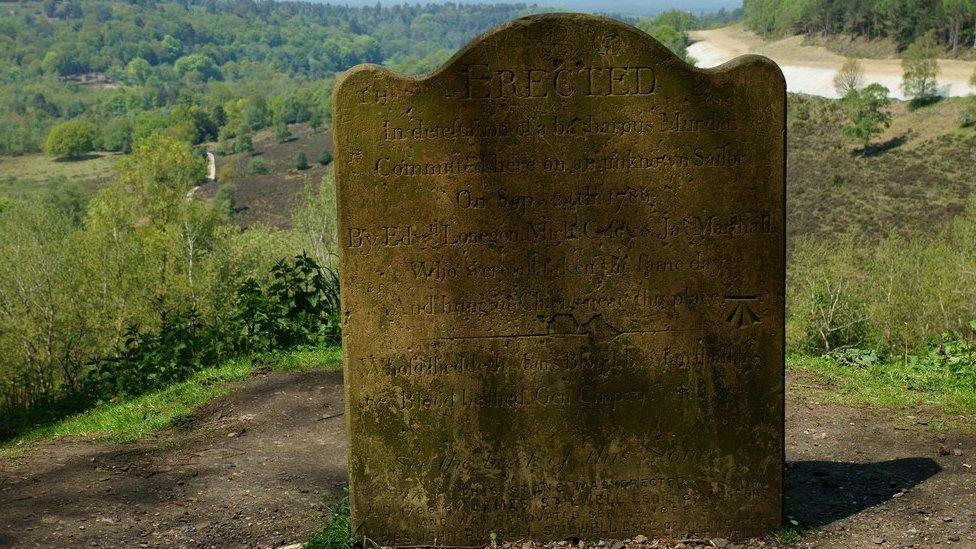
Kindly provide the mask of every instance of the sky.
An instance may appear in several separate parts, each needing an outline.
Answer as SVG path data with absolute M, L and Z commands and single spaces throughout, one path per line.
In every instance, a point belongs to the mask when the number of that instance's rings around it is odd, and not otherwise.
M 722 7 L 731 9 L 741 7 L 742 0 L 625 0 L 620 1 L 604 0 L 521 0 L 459 0 L 465 3 L 518 3 L 535 4 L 556 9 L 586 12 L 609 13 L 618 13 L 640 15 L 653 15 L 674 8 L 690 11 L 696 13 L 718 11 Z M 323 0 L 335 4 L 343 4 L 355 6 L 371 6 L 376 4 L 377 0 Z M 381 5 L 389 5 L 406 2 L 412 4 L 443 3 L 447 0 L 380 0 Z

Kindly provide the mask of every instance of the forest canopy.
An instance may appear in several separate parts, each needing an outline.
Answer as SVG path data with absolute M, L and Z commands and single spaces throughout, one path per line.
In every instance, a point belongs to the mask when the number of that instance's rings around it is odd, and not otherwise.
M 956 54 L 963 48 L 976 48 L 976 3 L 972 0 L 744 0 L 743 19 L 748 27 L 764 36 L 794 33 L 823 36 L 841 34 L 870 39 L 887 38 L 895 42 L 899 49 L 903 49 L 920 37 L 933 31 L 942 46 Z

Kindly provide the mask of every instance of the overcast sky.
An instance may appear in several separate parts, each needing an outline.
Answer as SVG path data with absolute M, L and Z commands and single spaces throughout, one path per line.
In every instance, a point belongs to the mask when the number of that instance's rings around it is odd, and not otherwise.
M 742 0 L 624 0 L 620 1 L 602 0 L 535 0 L 513 1 L 483 0 L 459 0 L 465 3 L 523 3 L 574 11 L 589 12 L 634 14 L 647 15 L 654 14 L 673 8 L 677 8 L 697 13 L 717 11 L 721 8 L 741 8 Z M 377 0 L 325 0 L 335 4 L 343 4 L 355 6 L 370 5 L 375 5 Z M 443 3 L 447 0 L 414 0 L 406 2 L 412 4 Z M 381 5 L 404 4 L 406 0 L 380 0 Z

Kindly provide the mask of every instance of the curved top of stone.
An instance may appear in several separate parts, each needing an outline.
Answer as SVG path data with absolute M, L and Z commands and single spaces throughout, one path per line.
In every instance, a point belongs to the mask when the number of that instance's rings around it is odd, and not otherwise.
M 625 56 L 638 59 L 655 60 L 661 66 L 706 75 L 727 75 L 747 67 L 764 67 L 770 70 L 785 90 L 785 78 L 779 66 L 769 58 L 753 54 L 743 55 L 713 68 L 699 68 L 685 62 L 655 38 L 634 26 L 602 16 L 573 13 L 548 13 L 519 18 L 491 29 L 470 42 L 435 71 L 421 76 L 402 75 L 376 64 L 360 64 L 349 69 L 338 78 L 334 93 L 338 93 L 345 83 L 358 73 L 382 74 L 405 83 L 423 84 L 436 81 L 455 67 L 473 63 L 548 62 L 548 67 L 539 67 L 553 69 L 565 64 L 567 52 L 572 52 L 578 57 L 574 61 L 579 64 L 587 57 L 597 60 Z

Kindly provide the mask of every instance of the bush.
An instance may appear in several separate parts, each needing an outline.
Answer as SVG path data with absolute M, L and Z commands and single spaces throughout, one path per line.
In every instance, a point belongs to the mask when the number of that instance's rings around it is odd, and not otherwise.
M 223 183 L 218 188 L 214 196 L 213 201 L 214 209 L 227 218 L 233 217 L 236 205 L 236 189 L 234 185 L 229 183 Z
M 94 125 L 84 120 L 72 120 L 58 125 L 51 129 L 45 141 L 44 150 L 47 155 L 57 157 L 76 158 L 93 151 L 97 135 L 97 131 Z
M 332 154 L 328 149 L 324 149 L 317 158 L 317 162 L 321 165 L 325 166 L 333 162 L 333 158 Z
M 248 175 L 253 175 L 266 174 L 270 172 L 265 162 L 262 158 L 253 158 L 249 160 L 245 167 L 245 173 Z
M 233 152 L 233 146 L 228 140 L 224 139 L 219 139 L 215 145 L 215 154 L 219 156 L 225 156 Z
M 253 151 L 253 143 L 251 135 L 248 133 L 238 135 L 234 143 L 233 152 L 236 153 L 248 153 Z
M 296 156 L 294 166 L 298 170 L 308 170 L 310 167 L 306 156 L 304 152 L 299 152 Z
M 879 243 L 862 242 L 851 238 L 819 241 L 799 238 L 794 244 L 789 266 L 787 341 L 792 350 L 819 354 L 854 348 L 877 351 L 882 356 L 904 355 L 907 351 L 925 348 L 946 334 L 966 334 L 971 337 L 970 324 L 976 317 L 976 238 L 976 202 L 966 212 L 946 226 L 923 235 L 908 238 L 893 234 Z
M 967 103 L 963 111 L 960 116 L 960 120 L 959 120 L 961 127 L 976 127 L 976 97 L 972 97 L 967 100 Z
M 276 142 L 281 143 L 285 143 L 291 139 L 292 135 L 286 124 L 282 123 L 279 123 L 274 125 L 273 132 L 273 136 Z

